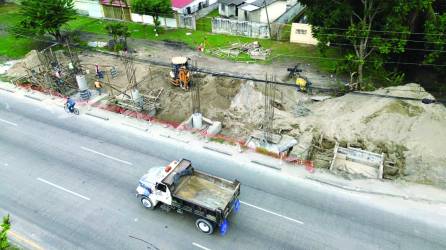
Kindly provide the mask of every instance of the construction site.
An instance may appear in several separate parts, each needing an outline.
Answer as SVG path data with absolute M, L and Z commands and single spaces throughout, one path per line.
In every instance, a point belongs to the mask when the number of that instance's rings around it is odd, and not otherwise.
M 421 100 L 436 100 L 419 85 L 414 83 L 362 93 L 354 92 L 340 96 L 297 88 L 293 76 L 284 81 L 275 75 L 266 75 L 261 79 L 251 79 L 241 72 L 239 76 L 230 76 L 215 72 L 206 72 L 206 65 L 200 65 L 186 57 L 180 55 L 169 62 L 157 63 L 142 60 L 138 55 L 127 52 L 116 54 L 70 48 L 69 44 L 49 47 L 41 51 L 32 51 L 21 61 L 6 72 L 16 85 L 29 84 L 41 89 L 51 89 L 64 96 L 70 96 L 80 101 L 94 100 L 99 107 L 118 106 L 127 114 L 136 112 L 173 125 L 177 129 L 188 129 L 212 136 L 220 135 L 218 142 L 232 144 L 242 143 L 246 147 L 258 149 L 277 155 L 312 161 L 315 167 L 349 178 L 364 178 L 404 180 L 446 188 L 446 129 L 446 108 L 440 103 L 425 104 Z M 101 92 L 97 90 L 96 82 L 100 82 Z

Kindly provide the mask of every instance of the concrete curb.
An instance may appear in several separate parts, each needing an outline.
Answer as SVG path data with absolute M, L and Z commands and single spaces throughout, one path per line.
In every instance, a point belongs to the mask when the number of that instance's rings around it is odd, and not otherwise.
M 88 112 L 85 114 L 87 115 L 98 118 L 103 120 L 107 120 L 108 122 L 109 118 L 108 117 L 104 117 L 99 115 Z
M 408 196 L 389 193 L 371 191 L 369 190 L 365 190 L 358 187 L 353 187 L 345 186 L 319 179 L 312 177 L 307 177 L 309 176 L 305 177 L 305 178 L 319 183 L 331 186 L 348 191 L 352 191 L 354 192 L 370 194 L 375 195 L 379 195 L 391 197 L 396 198 L 400 198 L 406 200 L 419 201 L 428 203 L 445 204 L 446 204 L 446 201 L 436 200 L 427 199 L 423 198 L 412 197 Z
M 275 166 L 274 166 L 270 164 L 261 162 L 255 160 L 251 160 L 251 162 L 256 164 L 270 168 L 277 170 L 281 170 L 283 168 Z
M 27 94 L 24 95 L 24 96 L 31 99 L 38 101 L 41 101 L 44 100 L 37 97 L 32 96 Z
M 160 136 L 171 139 L 184 143 L 188 144 L 190 142 L 187 140 L 185 140 L 170 136 L 171 135 L 160 134 Z
M 223 151 L 218 149 L 207 146 L 203 146 L 203 148 L 209 150 L 219 153 L 224 154 L 230 156 L 232 156 L 232 154 L 228 152 Z
M 6 91 L 11 93 L 15 93 L 16 91 L 8 89 L 1 87 L 0 88 L 1 90 Z
M 138 129 L 138 130 L 147 131 L 148 131 L 148 128 L 144 128 L 137 125 L 125 122 L 122 122 L 123 125 Z

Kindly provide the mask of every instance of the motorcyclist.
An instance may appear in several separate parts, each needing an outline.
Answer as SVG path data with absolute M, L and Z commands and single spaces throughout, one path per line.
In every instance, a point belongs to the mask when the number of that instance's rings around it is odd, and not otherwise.
M 72 98 L 68 97 L 66 103 L 68 109 L 72 114 L 74 111 L 74 107 L 76 103 Z

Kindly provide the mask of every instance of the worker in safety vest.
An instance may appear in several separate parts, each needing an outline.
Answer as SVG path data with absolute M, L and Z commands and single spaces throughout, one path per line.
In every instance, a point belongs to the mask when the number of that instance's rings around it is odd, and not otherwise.
M 98 94 L 99 95 L 103 94 L 102 93 L 102 83 L 99 81 L 95 81 L 95 87 Z
M 297 77 L 295 82 L 297 87 L 297 91 L 300 91 L 305 92 L 307 87 L 307 82 L 304 78 L 298 77 Z

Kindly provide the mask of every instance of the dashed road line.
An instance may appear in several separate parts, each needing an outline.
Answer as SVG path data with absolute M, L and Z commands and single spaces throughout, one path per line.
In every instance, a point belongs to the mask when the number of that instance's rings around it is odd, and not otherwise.
M 192 245 L 193 245 L 204 250 L 210 250 L 210 248 L 205 247 L 197 243 L 193 242 Z
M 89 201 L 91 199 L 87 197 L 79 194 L 77 193 L 62 187 L 56 184 L 50 182 L 46 180 L 39 177 L 39 178 L 36 179 L 42 182 L 47 184 L 64 191 L 74 195 L 81 198 Z
M 112 156 L 107 155 L 102 153 L 86 147 L 81 146 L 81 150 L 82 149 L 86 151 L 100 155 L 109 159 L 111 159 L 125 164 L 128 165 L 132 166 L 133 164 L 130 162 L 116 158 Z
M 0 118 L 0 122 L 2 122 L 10 125 L 17 126 L 18 126 L 16 123 L 1 119 Z
M 255 208 L 262 211 L 279 217 L 296 223 L 301 224 L 302 224 L 303 226 L 304 222 L 298 220 L 282 215 L 279 214 L 268 210 L 263 208 L 259 207 L 256 206 L 243 201 L 240 201 L 240 203 L 241 203 L 248 206 Z

